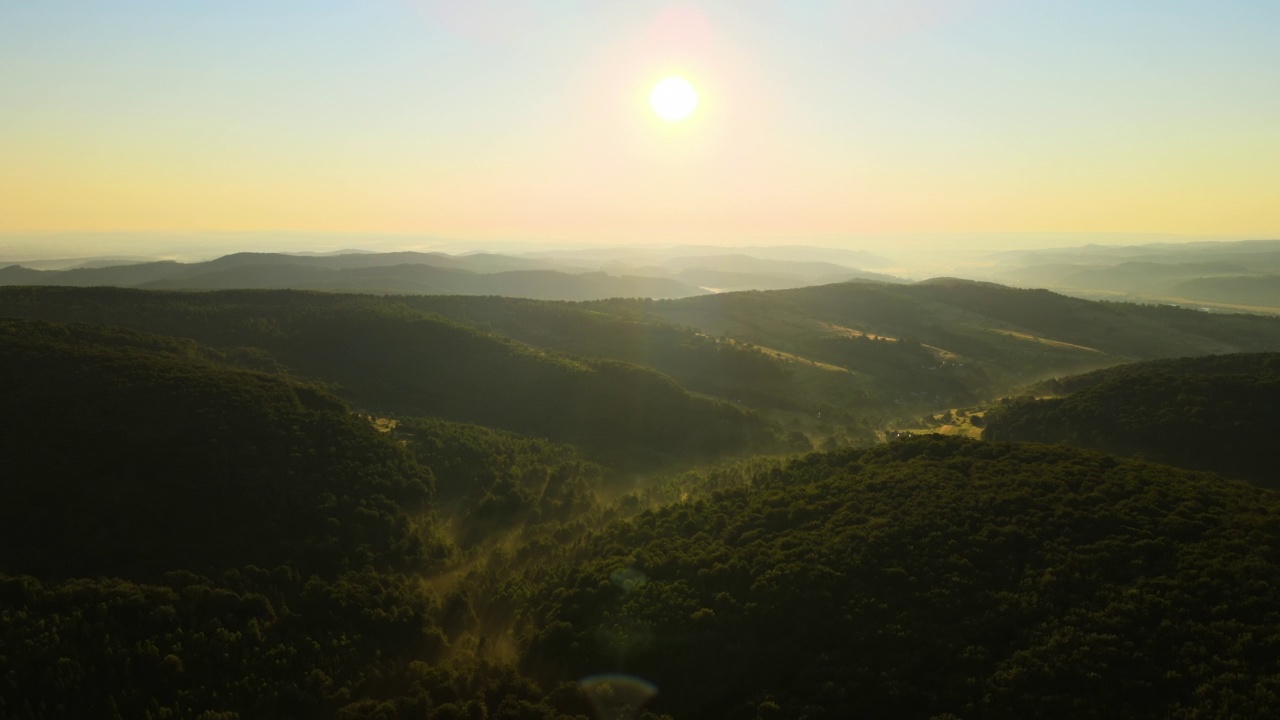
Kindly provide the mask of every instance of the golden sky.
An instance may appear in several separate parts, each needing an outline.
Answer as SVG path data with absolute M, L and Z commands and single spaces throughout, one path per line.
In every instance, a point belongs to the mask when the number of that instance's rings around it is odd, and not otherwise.
M 278 2 L 49 1 L 0 4 L 0 233 L 144 231 L 279 231 L 425 233 L 443 237 L 610 242 L 760 240 L 873 233 L 1072 232 L 1280 236 L 1280 96 L 1280 4 L 1272 2 L 1046 2 L 1035 0 L 931 0 L 788 3 L 772 1 L 586 3 L 567 0 L 321 0 Z M 696 86 L 700 102 L 690 119 L 673 123 L 658 118 L 646 101 L 654 83 L 674 74 Z

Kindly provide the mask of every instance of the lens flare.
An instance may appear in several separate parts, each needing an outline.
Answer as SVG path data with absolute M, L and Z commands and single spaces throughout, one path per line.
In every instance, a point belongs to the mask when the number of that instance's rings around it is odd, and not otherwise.
M 630 720 L 638 715 L 642 708 L 658 691 L 656 686 L 642 678 L 618 673 L 591 676 L 581 679 L 578 683 L 597 711 L 597 720 Z

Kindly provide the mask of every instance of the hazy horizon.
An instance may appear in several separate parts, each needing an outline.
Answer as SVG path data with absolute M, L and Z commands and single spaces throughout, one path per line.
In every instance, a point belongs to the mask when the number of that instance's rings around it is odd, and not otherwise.
M 1164 233 L 910 233 L 837 237 L 813 236 L 784 239 L 751 239 L 711 238 L 701 241 L 673 242 L 655 238 L 647 242 L 613 243 L 602 242 L 506 239 L 470 240 L 435 236 L 425 233 L 289 232 L 233 231 L 223 232 L 114 232 L 0 233 L 0 263 L 62 259 L 139 258 L 197 262 L 239 252 L 290 253 L 381 252 L 439 252 L 449 254 L 487 253 L 517 255 L 562 251 L 584 251 L 613 248 L 643 252 L 695 247 L 723 248 L 727 251 L 757 248 L 801 247 L 873 253 L 911 266 L 923 259 L 944 264 L 966 257 L 983 257 L 1009 251 L 1066 249 L 1092 245 L 1120 247 L 1162 244 L 1272 240 L 1280 237 L 1189 235 Z
M 1093 0 L 1065 5 L 999 0 L 781 4 L 765 0 L 632 3 L 604 6 L 567 2 L 397 0 L 189 5 L 137 0 L 109 4 L 54 0 L 0 6 L 0 35 L 8 60 L 0 70 L 0 254 L 14 258 L 69 234 L 181 235 L 192 246 L 163 251 L 209 254 L 201 239 L 228 232 L 254 234 L 264 250 L 296 247 L 283 233 L 339 233 L 354 237 L 392 236 L 473 248 L 499 248 L 522 242 L 614 245 L 697 244 L 856 246 L 890 242 L 930 251 L 962 243 L 980 249 L 996 237 L 1024 247 L 1085 242 L 1280 237 L 1275 198 L 1280 196 L 1280 95 L 1264 92 L 1280 82 L 1280 49 L 1269 32 L 1280 24 L 1280 6 L 1259 1 L 1114 4 Z M 651 92 L 661 77 L 687 79 L 688 107 L 661 107 Z M 102 246 L 89 255 L 138 251 Z

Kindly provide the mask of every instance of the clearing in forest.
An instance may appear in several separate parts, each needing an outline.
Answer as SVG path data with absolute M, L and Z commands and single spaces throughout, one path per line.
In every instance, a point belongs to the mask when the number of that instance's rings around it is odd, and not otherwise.
M 987 328 L 988 331 L 999 334 L 1020 339 L 1039 343 L 1055 347 L 1080 350 L 1095 353 L 1102 354 L 1102 351 L 1094 348 L 1050 339 L 1021 332 L 992 328 Z
M 781 359 L 815 367 L 824 370 L 833 372 L 846 373 L 851 372 L 845 368 L 830 364 L 805 358 L 794 354 L 758 345 L 753 345 L 754 348 L 767 355 Z
M 875 334 L 838 325 L 819 321 L 818 325 L 824 329 L 842 336 L 853 338 L 863 337 L 873 340 L 878 340 L 890 342 L 901 342 L 900 338 Z M 959 359 L 958 355 L 942 348 L 921 343 L 921 346 L 935 355 L 939 360 L 954 361 Z

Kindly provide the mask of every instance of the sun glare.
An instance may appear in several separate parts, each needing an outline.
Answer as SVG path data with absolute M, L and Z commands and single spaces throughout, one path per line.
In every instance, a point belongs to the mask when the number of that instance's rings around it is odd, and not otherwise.
M 686 119 L 696 110 L 699 100 L 698 93 L 691 83 L 679 76 L 671 76 L 659 81 L 653 88 L 649 96 L 650 104 L 657 115 L 668 122 L 677 122 Z

